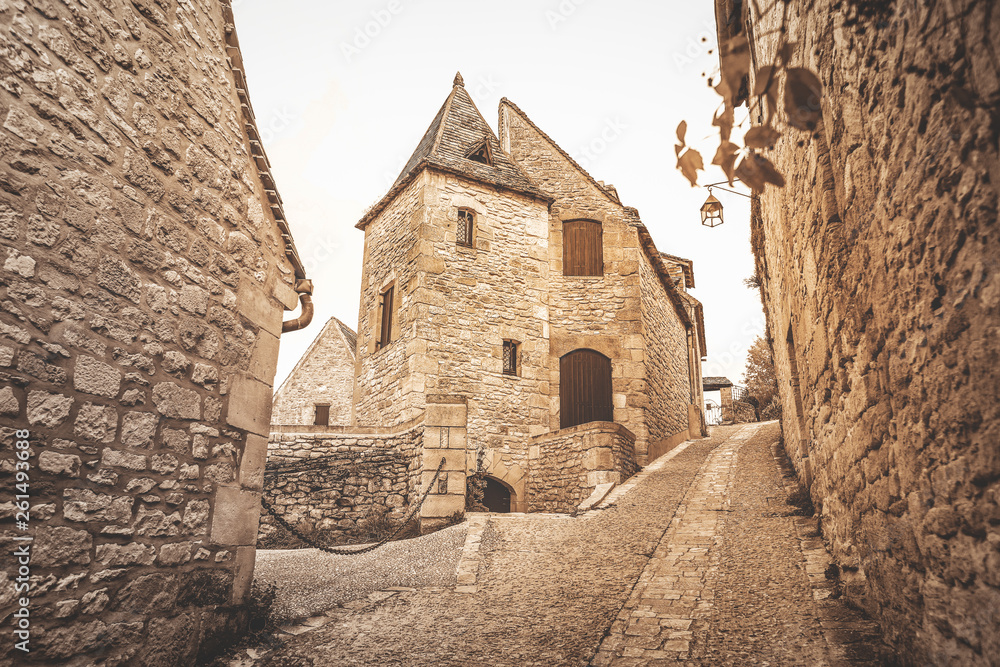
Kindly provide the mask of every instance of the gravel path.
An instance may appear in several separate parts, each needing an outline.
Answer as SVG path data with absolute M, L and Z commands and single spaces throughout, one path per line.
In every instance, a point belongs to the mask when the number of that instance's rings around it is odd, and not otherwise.
M 453 586 L 456 582 L 456 568 L 466 534 L 465 524 L 460 524 L 425 536 L 389 543 L 374 551 L 357 556 L 336 556 L 314 549 L 290 550 L 261 550 L 256 554 L 255 582 L 276 584 L 277 593 L 272 613 L 278 623 L 318 614 L 350 601 L 362 599 L 375 592 L 394 587 Z

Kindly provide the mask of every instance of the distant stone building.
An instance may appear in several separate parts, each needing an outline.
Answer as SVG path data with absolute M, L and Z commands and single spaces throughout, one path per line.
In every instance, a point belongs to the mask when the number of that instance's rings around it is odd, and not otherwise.
M 0 437 L 2 569 L 0 573 L 0 618 L 4 626 L 0 664 L 199 665 L 246 626 L 267 443 L 272 388 L 283 315 L 308 288 L 256 130 L 229 3 L 187 3 L 105 0 L 98 2 L 0 2 Z M 26 518 L 16 515 L 18 496 L 28 496 Z M 15 587 L 29 570 L 30 592 Z M 16 629 L 25 612 L 29 628 Z
M 695 284 L 691 261 L 659 253 L 637 211 L 622 204 L 615 189 L 595 180 L 511 102 L 501 100 L 499 137 L 492 132 L 457 76 L 452 90 L 392 188 L 357 224 L 365 239 L 354 386 L 354 426 L 334 429 L 277 428 L 270 449 L 280 460 L 380 431 L 423 429 L 413 468 L 426 481 L 444 455 L 443 479 L 423 510 L 424 521 L 464 510 L 467 474 L 484 472 L 499 503 L 514 510 L 568 510 L 590 495 L 600 485 L 618 482 L 685 439 L 702 436 L 704 428 L 700 362 L 706 351 L 701 304 L 686 291 Z
M 785 445 L 822 518 L 823 534 L 841 568 L 846 598 L 875 615 L 904 664 L 994 665 L 1000 653 L 1000 328 L 1000 236 L 998 228 L 1000 67 L 997 57 L 1000 11 L 995 3 L 964 0 L 946 3 L 860 2 L 780 3 L 764 16 L 755 14 L 756 3 L 717 1 L 720 43 L 740 34 L 750 38 L 751 73 L 774 62 L 781 34 L 792 44 L 790 65 L 814 70 L 826 90 L 817 104 L 821 119 L 812 135 L 774 123 L 784 133 L 770 155 L 788 183 L 781 189 L 767 188 L 752 205 L 752 237 L 782 404 Z M 755 125 L 768 121 L 764 100 L 751 95 L 747 103 Z M 780 30 L 782 10 L 787 9 L 786 31 Z M 752 74 L 744 92 L 756 87 Z
M 355 332 L 336 318 L 331 318 L 322 329 L 275 394 L 271 418 L 273 424 L 351 425 L 351 409 L 353 398 L 353 382 L 356 362 L 355 351 L 357 338 Z

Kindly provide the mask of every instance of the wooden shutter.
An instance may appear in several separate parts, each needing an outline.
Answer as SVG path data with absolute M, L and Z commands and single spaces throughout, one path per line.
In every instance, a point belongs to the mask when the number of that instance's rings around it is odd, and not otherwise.
M 571 352 L 560 359 L 560 429 L 594 421 L 613 421 L 611 366 L 610 359 L 593 350 L 582 349 Z
M 563 222 L 563 274 L 569 276 L 603 276 L 603 255 L 602 228 L 599 222 L 584 220 L 574 220 Z
M 380 334 L 378 343 L 380 348 L 388 345 L 391 340 L 393 312 L 393 306 L 394 286 L 390 286 L 387 290 L 382 293 Z
M 461 208 L 458 212 L 458 220 L 456 232 L 456 242 L 460 245 L 468 247 L 472 247 L 473 243 L 473 236 L 474 214 L 470 211 Z
M 318 425 L 329 425 L 330 421 L 330 405 L 320 405 L 319 404 L 315 405 L 316 413 L 314 424 Z

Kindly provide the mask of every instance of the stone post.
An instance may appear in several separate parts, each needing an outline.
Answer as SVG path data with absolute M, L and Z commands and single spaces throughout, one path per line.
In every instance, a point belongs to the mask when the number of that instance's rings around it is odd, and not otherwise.
M 467 405 L 465 397 L 445 395 L 428 395 L 425 416 L 424 445 L 423 449 L 421 483 L 417 492 L 419 497 L 431 482 L 443 457 L 445 463 L 419 514 L 421 532 L 425 533 L 447 524 L 456 513 L 463 513 L 465 508 L 467 452 Z
M 732 387 L 720 387 L 722 417 L 723 423 L 731 422 L 735 421 L 735 418 L 733 406 Z

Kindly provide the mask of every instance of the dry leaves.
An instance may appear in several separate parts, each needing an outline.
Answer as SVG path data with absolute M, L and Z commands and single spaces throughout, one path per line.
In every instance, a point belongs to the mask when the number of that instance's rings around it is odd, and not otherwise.
M 697 185 L 697 171 L 704 169 L 703 159 L 701 155 L 697 150 L 689 148 L 685 151 L 686 144 L 685 139 L 687 125 L 686 121 L 681 121 L 676 130 L 676 134 L 680 143 L 675 145 L 675 152 L 678 157 L 677 167 L 690 182 L 693 187 Z
M 704 170 L 703 158 L 697 150 L 689 148 L 680 157 L 677 164 L 682 173 L 690 182 L 692 186 L 697 186 L 697 170 Z
M 723 140 L 720 145 L 713 159 L 712 164 L 720 166 L 726 175 L 730 186 L 733 186 L 734 174 L 734 167 L 738 152 L 740 150 L 738 145 L 727 140 Z
M 750 152 L 743 159 L 735 171 L 736 176 L 755 191 L 759 192 L 763 190 L 766 184 L 770 183 L 778 187 L 784 187 L 785 179 L 768 159 L 758 154 Z
M 796 46 L 796 42 L 782 42 L 779 46 L 773 63 L 759 67 L 754 74 L 753 95 L 761 98 L 767 109 L 764 125 L 753 127 L 745 133 L 743 150 L 730 140 L 734 119 L 734 102 L 752 65 L 748 40 L 742 33 L 730 39 L 720 47 L 721 76 L 714 88 L 723 99 L 722 111 L 713 114 L 712 125 L 719 128 L 720 143 L 711 163 L 722 168 L 731 186 L 736 176 L 758 193 L 768 184 L 783 188 L 785 179 L 770 160 L 754 151 L 772 148 L 783 133 L 771 126 L 777 117 L 780 84 L 784 86 L 782 102 L 788 124 L 798 130 L 813 131 L 821 122 L 822 83 L 809 69 L 788 67 Z M 677 129 L 677 167 L 693 186 L 697 185 L 697 171 L 705 168 L 699 152 L 685 145 L 687 122 L 681 122 Z M 746 153 L 738 167 L 733 168 L 741 152 Z
M 781 135 L 781 133 L 767 125 L 752 127 L 744 136 L 744 143 L 747 148 L 760 149 L 770 148 Z

